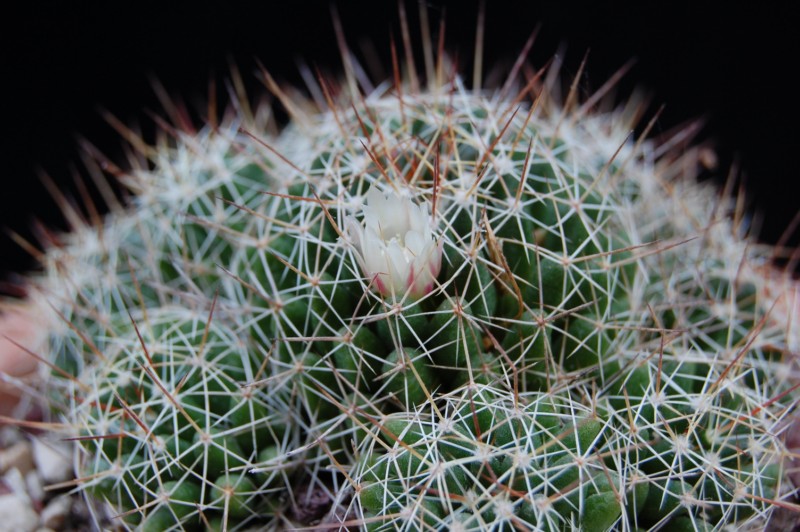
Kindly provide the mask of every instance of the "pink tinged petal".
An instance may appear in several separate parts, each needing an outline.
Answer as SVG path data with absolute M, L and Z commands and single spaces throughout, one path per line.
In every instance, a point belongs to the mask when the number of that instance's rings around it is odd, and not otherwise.
M 415 291 L 421 295 L 423 295 L 430 291 L 434 279 L 438 273 L 433 271 L 433 266 L 430 261 L 428 256 L 423 255 L 414 265 L 415 277 Z
M 389 267 L 388 271 L 391 277 L 391 282 L 397 294 L 404 294 L 406 290 L 406 281 L 408 274 L 410 265 L 404 250 L 394 238 L 389 244 L 387 248 L 387 262 Z
M 362 210 L 364 218 L 363 225 L 356 222 L 354 218 L 348 218 L 346 229 L 355 246 L 360 249 L 359 263 L 366 276 L 374 280 L 373 286 L 384 295 L 402 295 L 407 293 L 413 297 L 423 296 L 432 289 L 434 280 L 441 268 L 442 244 L 434 241 L 432 223 L 427 204 L 418 205 L 409 198 L 399 197 L 391 192 L 385 195 L 372 187 L 368 192 Z
M 362 251 L 363 258 L 366 271 L 364 272 L 367 276 L 371 277 L 380 272 L 386 272 L 385 267 L 385 243 L 370 230 L 365 236 Z
M 442 262 L 443 249 L 443 245 L 442 241 L 437 242 L 433 249 L 431 258 L 429 262 L 432 274 L 434 278 L 438 276 L 441 270 Z
M 415 277 L 413 267 L 409 272 L 406 281 L 406 286 L 407 290 L 412 297 L 416 297 L 420 296 L 418 288 L 415 284 L 417 280 Z
M 381 278 L 381 275 L 374 275 L 370 280 L 381 294 L 386 295 L 390 295 L 390 290 L 388 290 L 386 285 Z

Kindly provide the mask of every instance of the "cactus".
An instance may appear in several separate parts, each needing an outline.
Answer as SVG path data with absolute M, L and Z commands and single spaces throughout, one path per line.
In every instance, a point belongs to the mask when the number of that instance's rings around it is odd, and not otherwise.
M 82 226 L 44 256 L 45 275 L 35 281 L 35 295 L 60 318 L 51 340 L 53 410 L 72 428 L 78 489 L 108 504 L 121 525 L 149 530 L 287 528 L 323 522 L 329 527 L 358 525 L 369 530 L 662 529 L 761 528 L 777 507 L 792 507 L 780 431 L 796 400 L 791 331 L 770 316 L 771 302 L 750 268 L 769 254 L 742 235 L 729 199 L 694 181 L 695 151 L 678 152 L 629 134 L 642 110 L 636 99 L 618 108 L 558 99 L 554 74 L 527 80 L 516 91 L 468 89 L 441 55 L 421 88 L 416 73 L 363 94 L 351 66 L 341 87 L 322 83 L 329 108 L 289 99 L 292 122 L 278 135 L 269 134 L 269 112 L 237 114 L 193 132 L 177 129 L 133 160 L 124 182 L 136 193 L 131 205 L 111 213 L 102 227 Z

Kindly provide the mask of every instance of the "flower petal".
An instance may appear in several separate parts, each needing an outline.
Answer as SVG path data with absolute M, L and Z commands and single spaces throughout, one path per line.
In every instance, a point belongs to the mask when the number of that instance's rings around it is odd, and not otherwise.
M 362 207 L 363 224 L 357 222 L 354 217 L 348 217 L 344 223 L 348 237 L 359 252 L 357 256 L 363 272 L 370 280 L 375 280 L 374 286 L 383 296 L 408 294 L 412 297 L 421 297 L 431 289 L 441 267 L 441 245 L 434 241 L 432 223 L 427 204 L 417 204 L 407 197 L 402 198 L 392 192 L 383 194 L 374 186 L 366 193 L 366 201 Z

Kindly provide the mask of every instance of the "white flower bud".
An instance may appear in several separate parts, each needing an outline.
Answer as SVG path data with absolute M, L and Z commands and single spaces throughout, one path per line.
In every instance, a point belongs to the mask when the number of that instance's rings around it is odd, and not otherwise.
M 348 237 L 356 249 L 356 256 L 363 273 L 369 278 L 376 290 L 385 296 L 398 296 L 407 295 L 416 299 L 430 292 L 441 269 L 442 245 L 433 238 L 433 225 L 427 204 L 417 205 L 408 198 L 401 198 L 391 191 L 384 195 L 374 187 L 368 191 L 363 209 L 363 224 L 351 216 L 345 220 Z

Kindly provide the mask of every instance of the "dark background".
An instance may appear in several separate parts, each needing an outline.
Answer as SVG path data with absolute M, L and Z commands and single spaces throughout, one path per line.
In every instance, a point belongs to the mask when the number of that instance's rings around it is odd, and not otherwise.
M 212 76 L 222 93 L 230 61 L 238 65 L 253 97 L 265 91 L 254 73 L 257 57 L 278 80 L 301 84 L 296 67 L 298 57 L 333 74 L 341 70 L 328 1 L 312 2 L 58 2 L 41 1 L 31 5 L 16 4 L 17 15 L 6 11 L 0 24 L 0 114 L 3 132 L 0 144 L 0 225 L 7 230 L 0 234 L 0 273 L 27 269 L 32 263 L 8 236 L 8 229 L 29 238 L 35 218 L 54 228 L 64 223 L 55 204 L 38 180 L 44 172 L 65 192 L 74 196 L 73 174 L 82 172 L 78 138 L 86 138 L 113 160 L 123 162 L 120 138 L 100 115 L 103 109 L 150 134 L 154 130 L 150 113 L 161 111 L 150 80 L 157 78 L 169 93 L 201 108 Z M 542 27 L 530 57 L 534 65 L 541 66 L 565 43 L 565 74 L 574 74 L 589 48 L 588 67 L 580 84 L 584 90 L 598 87 L 631 57 L 637 61 L 620 86 L 620 95 L 644 86 L 652 97 L 651 117 L 661 103 L 666 105 L 654 132 L 659 133 L 698 118 L 706 120 L 698 140 L 712 142 L 719 155 L 718 177 L 725 178 L 734 163 L 745 182 L 748 203 L 761 221 L 760 239 L 775 243 L 798 211 L 800 135 L 797 87 L 789 82 L 800 48 L 790 7 L 747 3 L 748 7 L 726 4 L 675 1 L 654 3 L 488 2 L 486 19 L 486 66 L 512 62 L 537 24 Z M 358 50 L 361 39 L 373 42 L 378 55 L 388 67 L 390 34 L 399 34 L 396 2 L 362 2 L 341 0 L 336 3 L 352 48 Z M 448 49 L 457 51 L 465 68 L 471 66 L 478 1 L 432 1 L 428 12 L 435 25 L 446 7 Z M 417 2 L 406 0 L 412 26 L 416 28 Z M 796 231 L 789 243 L 800 243 L 800 231 Z

